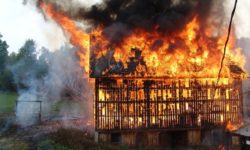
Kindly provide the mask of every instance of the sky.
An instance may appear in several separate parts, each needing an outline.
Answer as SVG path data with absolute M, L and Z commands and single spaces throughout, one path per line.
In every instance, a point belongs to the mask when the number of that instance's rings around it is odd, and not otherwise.
M 3 39 L 7 41 L 8 45 L 10 46 L 8 50 L 11 52 L 16 51 L 22 46 L 27 39 L 34 39 L 39 47 L 43 46 L 52 49 L 56 49 L 60 47 L 66 40 L 61 29 L 57 27 L 57 25 L 53 22 L 45 22 L 45 21 L 41 13 L 38 12 L 35 7 L 29 4 L 27 5 L 23 5 L 21 0 L 0 0 L 0 21 L 1 19 L 0 28 L 0 32 L 3 36 Z
M 23 45 L 27 39 L 32 39 L 36 42 L 38 47 L 45 47 L 53 51 L 59 48 L 64 45 L 67 40 L 64 35 L 63 31 L 57 26 L 55 22 L 51 21 L 45 21 L 44 16 L 39 12 L 35 6 L 29 3 L 25 5 L 23 4 L 23 0 L 0 0 L 0 32 L 3 36 L 3 40 L 4 40 L 8 43 L 9 47 L 8 52 L 17 52 Z M 90 5 L 99 1 L 100 0 L 89 0 L 89 2 L 85 0 L 77 0 L 82 2 L 85 5 Z
M 24 43 L 28 39 L 34 39 L 36 42 L 38 47 L 45 47 L 53 51 L 59 48 L 64 45 L 67 40 L 64 35 L 61 29 L 57 26 L 55 22 L 51 21 L 46 21 L 41 13 L 36 9 L 34 5 L 29 4 L 23 5 L 23 0 L 0 0 L 0 32 L 3 36 L 3 40 L 6 40 L 9 46 L 10 46 L 8 50 L 11 52 L 17 52 L 18 50 Z M 250 37 L 250 0 L 238 0 L 238 4 L 234 20 L 236 27 L 237 38 Z M 234 0 L 226 0 L 225 6 L 229 9 L 226 9 L 230 15 L 232 7 L 234 3 Z M 82 4 L 86 5 L 90 5 L 100 1 L 98 0 L 71 0 L 74 1 L 78 1 L 82 2 Z

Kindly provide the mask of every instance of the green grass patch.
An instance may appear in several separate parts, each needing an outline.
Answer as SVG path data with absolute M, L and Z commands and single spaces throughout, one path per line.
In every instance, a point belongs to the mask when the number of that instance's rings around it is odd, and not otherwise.
M 17 93 L 1 93 L 0 91 L 0 116 L 2 116 L 14 114 L 15 110 L 16 101 L 17 97 Z

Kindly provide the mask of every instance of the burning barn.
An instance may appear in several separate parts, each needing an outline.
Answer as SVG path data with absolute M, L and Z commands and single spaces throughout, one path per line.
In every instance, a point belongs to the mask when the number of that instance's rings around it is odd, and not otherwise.
M 222 75 L 217 79 L 217 74 L 219 70 L 219 59 L 223 53 L 218 53 L 221 46 L 217 40 L 212 46 L 208 43 L 216 41 L 206 41 L 207 37 L 203 35 L 197 39 L 196 31 L 199 30 L 199 22 L 195 17 L 180 34 L 170 37 L 161 37 L 157 34 L 140 32 L 127 38 L 121 47 L 111 47 L 107 48 L 99 47 L 108 43 L 100 34 L 94 33 L 91 38 L 90 72 L 90 76 L 95 78 L 95 125 L 98 141 L 121 143 L 132 145 L 138 144 L 139 140 L 141 144 L 152 145 L 166 144 L 169 139 L 185 141 L 186 144 L 196 144 L 200 143 L 202 130 L 206 130 L 218 126 L 224 126 L 228 123 L 235 124 L 240 124 L 243 119 L 242 80 L 244 73 L 240 66 L 241 61 L 237 60 L 243 56 L 234 57 L 234 51 L 229 51 L 227 55 L 227 64 L 222 69 Z M 181 41 L 182 45 L 175 44 Z M 213 56 L 208 56 L 214 52 Z M 179 134 L 180 136 L 174 137 Z
M 97 78 L 96 81 L 95 115 L 96 131 L 99 132 L 99 138 L 105 138 L 103 140 L 111 140 L 111 142 L 115 142 L 112 136 L 121 136 L 123 141 L 128 144 L 134 144 L 136 139 L 137 134 L 145 133 L 148 136 L 147 143 L 156 144 L 165 139 L 161 139 L 161 133 L 167 131 L 182 130 L 191 131 L 190 134 L 194 134 L 194 130 L 199 130 L 205 128 L 210 128 L 213 126 L 223 125 L 229 121 L 235 123 L 242 121 L 243 114 L 242 109 L 242 102 L 241 79 L 223 79 L 224 81 L 220 85 L 216 85 L 216 81 L 212 79 L 198 79 L 194 78 L 184 79 L 158 78 Z M 199 132 L 195 132 L 195 134 L 200 134 Z
M 245 58 L 240 49 L 236 47 L 235 35 L 233 30 L 225 47 L 228 27 L 224 20 L 224 16 L 221 10 L 223 2 L 210 0 L 192 0 L 188 1 L 176 0 L 158 0 L 154 1 L 148 0 L 125 1 L 107 0 L 103 4 L 95 5 L 88 10 L 79 10 L 79 15 L 70 14 L 69 16 L 85 20 L 93 26 L 90 34 L 80 31 L 74 23 L 63 13 L 55 11 L 52 5 L 44 3 L 39 4 L 63 29 L 69 33 L 71 43 L 79 47 L 80 64 L 85 68 L 91 78 L 95 79 L 95 119 L 96 139 L 103 142 L 125 143 L 130 145 L 141 144 L 152 145 L 165 144 L 172 140 L 171 144 L 178 142 L 189 144 L 196 144 L 200 142 L 202 135 L 202 131 L 218 126 L 227 126 L 227 124 L 239 124 L 243 118 L 242 79 L 245 75 L 244 70 Z
M 217 36 L 211 35 L 215 30 L 209 27 L 205 28 L 201 27 L 201 20 L 198 16 L 194 15 L 192 19 L 183 26 L 182 30 L 174 32 L 170 36 L 156 30 L 148 31 L 141 29 L 134 29 L 132 33 L 123 38 L 118 44 L 114 40 L 113 44 L 103 33 L 101 28 L 92 32 L 90 41 L 90 77 L 95 78 L 95 121 L 96 137 L 98 141 L 106 142 L 121 143 L 132 145 L 187 145 L 198 144 L 202 141 L 203 132 L 216 127 L 226 127 L 228 123 L 233 124 L 240 124 L 243 120 L 242 79 L 245 74 L 242 68 L 244 64 L 244 56 L 241 54 L 240 49 L 235 47 L 234 36 L 231 36 L 231 40 L 227 47 L 228 50 L 225 56 L 225 65 L 221 67 L 220 62 L 223 52 L 224 42 L 225 38 L 224 34 Z
M 238 77 L 230 78 L 223 77 L 217 85 L 217 78 L 199 78 L 193 77 L 187 78 L 153 77 L 143 76 L 137 77 L 105 76 L 95 78 L 95 125 L 99 140 L 109 142 L 120 142 L 133 145 L 143 137 L 147 138 L 144 144 L 158 144 L 165 139 L 168 131 L 187 131 L 186 134 L 196 136 L 197 140 L 190 143 L 200 141 L 200 129 L 208 129 L 215 126 L 221 126 L 228 122 L 237 124 L 241 122 L 243 118 L 242 99 L 241 78 Z

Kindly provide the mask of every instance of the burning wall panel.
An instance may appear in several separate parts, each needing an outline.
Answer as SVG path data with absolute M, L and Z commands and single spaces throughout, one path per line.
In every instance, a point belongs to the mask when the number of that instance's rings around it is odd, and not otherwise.
M 127 78 L 121 79 L 101 78 L 96 80 L 96 94 L 95 113 L 96 127 L 97 131 L 105 130 L 150 129 L 184 129 L 202 127 L 208 127 L 212 125 L 221 125 L 229 121 L 235 123 L 237 123 L 242 120 L 242 100 L 241 79 L 233 79 L 223 78 L 217 86 L 216 79 L 166 79 L 162 78 L 154 79 L 131 79 Z

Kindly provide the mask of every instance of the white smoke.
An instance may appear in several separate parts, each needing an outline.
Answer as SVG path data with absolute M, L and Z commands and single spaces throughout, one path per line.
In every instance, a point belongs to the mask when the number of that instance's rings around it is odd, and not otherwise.
M 249 21 L 250 15 L 249 11 L 250 9 L 250 1 L 248 0 L 238 0 L 237 6 L 234 18 L 234 22 L 236 33 L 237 38 L 243 38 L 250 37 L 250 19 Z M 226 9 L 225 10 L 228 15 L 228 17 L 230 17 L 233 6 L 235 1 L 233 0 L 227 0 L 225 4 Z
M 76 50 L 68 47 L 64 47 L 54 52 L 49 52 L 48 50 L 44 50 L 40 57 L 42 57 L 46 60 L 48 69 L 47 74 L 41 79 L 36 78 L 32 75 L 28 78 L 23 81 L 28 88 L 23 90 L 19 90 L 19 95 L 17 103 L 16 115 L 18 123 L 22 126 L 28 126 L 38 122 L 41 116 L 42 120 L 52 119 L 56 117 L 64 118 L 65 117 L 84 118 L 86 122 L 92 119 L 92 109 L 93 95 L 92 88 L 87 79 L 83 76 L 84 69 L 80 67 L 78 60 L 75 54 Z M 15 64 L 12 69 L 14 76 L 18 76 L 18 72 L 16 67 L 20 64 Z M 57 114 L 54 110 L 56 106 Z M 41 103 L 41 109 L 39 108 Z

